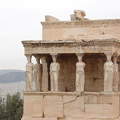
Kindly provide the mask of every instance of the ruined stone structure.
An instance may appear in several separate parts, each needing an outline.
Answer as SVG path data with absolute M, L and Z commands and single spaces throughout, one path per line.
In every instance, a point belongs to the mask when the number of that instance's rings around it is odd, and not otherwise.
M 120 110 L 120 80 L 119 82 L 120 74 L 120 20 L 89 20 L 85 18 L 85 12 L 77 10 L 71 16 L 71 21 L 61 21 L 54 17 L 50 16 L 46 16 L 45 22 L 42 22 L 43 32 L 42 40 L 38 41 L 31 40 L 22 42 L 24 46 L 25 50 L 25 54 L 28 62 L 26 66 L 26 90 L 24 93 L 24 112 L 22 120 L 93 120 L 119 120 Z M 36 57 L 36 64 L 32 64 L 32 57 Z

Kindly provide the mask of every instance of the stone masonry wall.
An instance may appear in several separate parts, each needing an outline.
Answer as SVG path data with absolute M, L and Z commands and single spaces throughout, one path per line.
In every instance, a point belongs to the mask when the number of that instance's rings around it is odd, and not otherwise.
M 83 60 L 86 64 L 85 69 L 85 91 L 96 92 L 103 91 L 104 85 L 104 68 L 105 56 L 102 54 L 86 54 L 83 59 Z
M 114 38 L 119 39 L 120 37 L 120 20 L 100 20 L 102 21 L 96 20 L 87 20 L 89 21 L 73 22 L 63 22 L 47 23 L 43 23 L 43 40 L 66 40 L 77 39 L 75 40 L 84 39 L 95 39 L 110 38 Z
M 76 68 L 77 56 L 76 58 L 75 54 L 71 54 L 67 55 L 68 54 L 64 55 L 60 55 L 58 58 L 58 62 L 60 63 L 60 68 L 59 83 L 59 90 L 62 91 L 75 91 L 75 84 L 76 72 Z

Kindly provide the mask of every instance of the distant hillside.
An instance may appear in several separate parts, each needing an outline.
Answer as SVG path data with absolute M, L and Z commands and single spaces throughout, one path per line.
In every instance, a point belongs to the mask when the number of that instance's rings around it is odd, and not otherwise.
M 25 81 L 25 72 L 21 70 L 0 70 L 0 83 L 11 83 L 18 82 Z
M 12 69 L 5 70 L 1 70 L 0 68 L 0 75 L 5 74 L 11 72 L 25 72 L 22 70 L 10 70 Z

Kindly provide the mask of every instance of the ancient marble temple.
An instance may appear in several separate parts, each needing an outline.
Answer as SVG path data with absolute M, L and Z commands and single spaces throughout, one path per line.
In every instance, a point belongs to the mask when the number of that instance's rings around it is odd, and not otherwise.
M 70 16 L 71 20 L 69 21 L 62 21 L 52 16 L 45 16 L 45 22 L 41 22 L 42 26 L 42 40 L 35 41 L 35 40 L 26 41 L 22 41 L 25 51 L 25 55 L 27 59 L 26 70 L 26 90 L 24 93 L 24 112 L 22 120 L 93 120 L 120 120 L 120 84 L 119 80 L 120 76 L 120 19 L 104 20 L 90 20 L 85 17 L 85 12 L 83 11 L 77 10 Z M 36 64 L 33 64 L 32 57 L 36 58 Z

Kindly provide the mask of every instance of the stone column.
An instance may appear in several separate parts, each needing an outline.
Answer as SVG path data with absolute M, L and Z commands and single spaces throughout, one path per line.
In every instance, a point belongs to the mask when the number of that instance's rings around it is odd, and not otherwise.
M 52 56 L 53 61 L 50 66 L 50 71 L 51 85 L 51 91 L 58 91 L 58 82 L 59 74 L 60 66 L 58 62 L 57 61 L 57 55 L 55 54 L 50 55 Z
M 118 56 L 113 56 L 114 66 L 114 73 L 113 86 L 113 91 L 118 91 L 119 81 L 119 72 L 117 60 Z
M 41 91 L 42 85 L 42 65 L 40 63 L 40 56 L 35 56 L 36 60 L 37 63 L 34 65 L 34 73 L 35 87 L 36 92 L 37 91 Z
M 41 62 L 42 60 L 42 90 L 43 92 L 47 92 L 48 90 L 48 67 L 46 59 L 46 57 L 42 57 Z
M 114 73 L 113 75 L 114 71 L 114 66 L 111 60 L 112 54 L 108 53 L 106 54 L 107 60 L 104 65 L 104 90 L 105 92 L 109 92 L 113 91 L 113 77 Z
M 26 91 L 32 91 L 33 87 L 33 65 L 31 61 L 31 59 L 32 55 L 26 55 L 28 63 L 27 62 L 26 69 Z
M 76 91 L 79 92 L 83 92 L 84 91 L 85 79 L 85 72 L 84 74 L 85 63 L 83 62 L 82 61 L 83 54 L 77 54 L 78 62 L 76 64 Z

